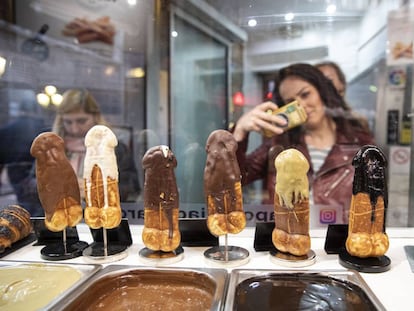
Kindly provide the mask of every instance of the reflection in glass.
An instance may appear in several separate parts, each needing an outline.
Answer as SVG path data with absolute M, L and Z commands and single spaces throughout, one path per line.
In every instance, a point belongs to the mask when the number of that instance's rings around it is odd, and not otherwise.
M 178 165 L 176 170 L 177 180 L 180 190 L 180 201 L 186 203 L 199 203 L 204 202 L 203 182 L 203 175 L 206 157 L 204 148 L 208 135 L 215 129 L 225 128 L 226 124 L 226 46 L 178 17 L 175 20 L 175 30 L 178 35 L 172 41 L 173 58 L 172 67 L 172 77 L 171 132 L 172 149 L 177 157 Z M 191 53 L 187 52 L 191 49 Z

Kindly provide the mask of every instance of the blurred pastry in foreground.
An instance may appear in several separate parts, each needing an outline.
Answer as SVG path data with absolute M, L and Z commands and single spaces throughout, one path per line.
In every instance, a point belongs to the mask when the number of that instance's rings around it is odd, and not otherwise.
M 30 214 L 27 210 L 22 207 L 18 205 L 8 205 L 0 208 L 0 253 L 4 252 L 6 248 L 12 247 L 12 244 L 28 236 L 32 231 L 32 226 L 30 218 Z
M 246 225 L 246 217 L 243 208 L 243 203 L 240 170 L 236 156 L 237 143 L 232 134 L 225 130 L 216 130 L 211 133 L 207 139 L 206 146 L 207 158 L 204 173 L 204 189 L 208 211 L 207 225 L 211 233 L 216 236 L 224 235 L 229 233 L 236 234 L 242 231 Z
M 307 174 L 309 167 L 309 163 L 303 154 L 299 151 L 295 149 L 287 149 L 279 154 L 275 159 L 276 177 L 275 196 L 274 201 L 275 227 L 272 233 L 272 240 L 274 245 L 279 251 L 298 256 L 306 255 L 310 249 L 311 242 L 309 232 L 309 184 Z
M 118 141 L 114 133 L 107 127 L 103 125 L 95 125 L 86 134 L 85 139 L 86 153 L 84 163 L 85 198 L 86 204 L 84 215 L 85 221 L 88 226 L 94 229 L 102 228 L 111 229 L 116 227 L 120 224 L 122 216 L 118 183 L 118 169 L 115 152 Z
M 370 145 L 366 145 L 357 152 L 353 160 L 353 164 L 355 168 L 355 172 L 353 184 L 353 192 L 350 209 L 348 235 L 346 242 L 346 249 L 350 255 L 362 258 L 383 256 L 389 247 L 389 240 L 385 230 L 385 219 L 387 204 L 387 187 L 385 173 L 387 162 L 386 157 L 378 147 Z
M 33 141 L 30 152 L 36 160 L 36 174 L 38 194 L 43 209 L 45 213 L 45 224 L 48 229 L 55 232 L 61 231 L 68 227 L 72 227 L 78 224 L 82 218 L 82 210 L 79 187 L 76 175 L 72 167 L 65 154 L 63 138 L 51 132 L 40 133 Z
M 142 164 L 145 171 L 144 196 L 144 228 L 142 233 L 142 237 L 144 245 L 151 250 L 169 252 L 175 250 L 179 245 L 181 241 L 181 235 L 179 229 L 179 197 L 174 170 L 177 165 L 177 161 L 173 153 L 168 146 L 161 145 L 150 148 L 145 154 L 142 160 Z

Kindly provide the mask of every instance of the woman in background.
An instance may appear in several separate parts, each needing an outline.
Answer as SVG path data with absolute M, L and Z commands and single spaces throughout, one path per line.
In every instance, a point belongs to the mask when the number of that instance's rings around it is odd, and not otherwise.
M 339 94 L 345 99 L 346 94 L 347 84 L 345 75 L 341 68 L 335 62 L 329 61 L 325 61 L 316 64 L 315 67 L 319 69 L 324 75 L 324 76 L 330 80 Z M 369 124 L 367 119 L 361 116 L 359 116 L 362 125 L 368 130 L 370 130 Z
M 83 168 L 83 162 L 86 151 L 84 144 L 84 138 L 89 129 L 97 124 L 106 124 L 96 101 L 88 91 L 80 89 L 73 89 L 65 92 L 63 96 L 63 100 L 61 104 L 58 108 L 53 127 L 53 131 L 64 139 L 66 152 L 68 158 L 77 175 L 82 197 L 84 195 Z M 40 203 L 37 192 L 37 185 L 35 175 L 34 162 L 29 152 L 31 142 L 24 148 L 26 148 L 31 160 L 25 169 L 24 174 L 20 173 L 15 179 L 13 184 L 18 203 L 30 212 L 31 216 L 39 217 L 44 216 L 44 211 Z M 135 201 L 140 192 L 140 186 L 138 180 L 137 169 L 128 149 L 121 141 L 116 148 L 116 152 L 119 174 L 119 189 L 121 202 Z
M 331 81 L 338 92 L 342 97 L 345 97 L 347 84 L 345 75 L 340 67 L 335 62 L 329 61 L 324 61 L 326 62 L 321 62 L 315 65 L 316 69 L 317 68 Z
M 86 89 L 71 89 L 64 92 L 62 102 L 58 107 L 52 131 L 62 137 L 65 143 L 66 154 L 77 175 L 82 195 L 84 186 L 83 177 L 83 166 L 86 149 L 84 142 L 85 134 L 95 125 L 108 125 L 101 113 L 100 109 L 94 97 Z M 133 159 L 127 146 L 118 140 L 118 144 L 115 150 L 116 154 L 119 173 L 119 189 L 121 202 L 135 201 L 140 192 L 140 186 L 138 180 L 138 173 Z
M 275 90 L 276 104 L 272 102 L 262 103 L 243 115 L 238 121 L 233 129 L 233 135 L 239 144 L 237 154 L 242 176 L 242 183 L 247 184 L 258 179 L 264 179 L 270 196 L 263 203 L 272 203 L 274 198 L 275 180 L 275 172 L 272 168 L 276 156 L 282 149 L 295 148 L 302 152 L 307 159 L 310 165 L 308 176 L 311 189 L 311 204 L 340 206 L 344 211 L 338 222 L 347 222 L 349 205 L 352 195 L 353 172 L 352 159 L 356 152 L 364 145 L 373 143 L 372 135 L 354 114 L 336 90 L 332 83 L 313 65 L 299 63 L 284 68 L 279 71 L 279 75 Z M 282 128 L 287 124 L 285 120 L 279 116 L 266 113 L 270 109 L 274 110 L 296 99 L 304 108 L 307 114 L 307 120 L 303 125 L 286 131 Z M 252 154 L 246 155 L 249 132 L 254 130 L 261 133 L 265 130 L 271 132 L 275 135 L 270 139 L 266 139 Z

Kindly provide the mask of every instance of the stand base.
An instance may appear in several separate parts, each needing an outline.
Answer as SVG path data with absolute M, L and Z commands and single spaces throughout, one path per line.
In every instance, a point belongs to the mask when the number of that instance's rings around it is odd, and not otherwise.
M 309 250 L 307 254 L 302 256 L 297 256 L 287 253 L 281 252 L 276 249 L 272 249 L 274 250 L 269 251 L 271 261 L 276 264 L 287 267 L 304 267 L 309 266 L 314 264 L 316 260 L 316 255 L 314 251 L 313 250 Z
M 100 242 L 95 242 L 90 246 L 83 251 L 83 255 L 85 260 L 95 263 L 107 263 L 111 262 L 118 261 L 128 256 L 127 249 L 127 245 L 117 244 L 107 244 L 107 251 L 105 254 L 104 243 Z
M 150 249 L 146 247 L 139 251 L 139 257 L 144 263 L 157 266 L 173 264 L 182 260 L 184 256 L 184 250 L 182 246 L 179 246 L 178 248 L 170 252 L 159 251 L 155 251 Z
M 66 244 L 66 249 L 63 242 L 59 242 L 48 245 L 42 248 L 40 252 L 41 254 L 41 258 L 47 260 L 55 261 L 64 260 L 75 258 L 81 256 L 84 249 L 90 245 L 88 243 L 81 241 L 71 241 L 73 242 L 68 241 Z
M 377 273 L 384 272 L 388 271 L 391 267 L 391 260 L 386 256 L 375 257 L 361 258 L 350 255 L 346 250 L 342 250 L 339 254 L 339 263 L 346 268 L 356 270 L 360 272 L 371 273 Z
M 248 250 L 240 247 L 234 246 L 215 246 L 208 249 L 204 252 L 204 256 L 210 263 L 214 263 L 223 266 L 231 267 L 243 265 L 249 261 L 249 254 Z M 226 253 L 227 250 L 227 255 Z

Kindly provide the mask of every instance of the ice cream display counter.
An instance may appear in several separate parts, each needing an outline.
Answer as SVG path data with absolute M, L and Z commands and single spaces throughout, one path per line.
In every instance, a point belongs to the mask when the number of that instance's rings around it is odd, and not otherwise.
M 157 262 L 143 261 L 138 254 L 144 247 L 142 240 L 143 225 L 130 225 L 133 243 L 127 250 L 128 255 L 119 261 L 102 264 L 100 269 L 72 291 L 64 300 L 54 306 L 52 310 L 64 310 L 76 305 L 77 301 L 85 301 L 90 298 L 79 300 L 81 295 L 88 295 L 99 287 L 105 289 L 108 280 L 113 281 L 117 284 L 136 286 L 128 283 L 133 275 L 138 276 L 134 282 L 146 282 L 148 286 L 162 286 L 163 282 L 172 282 L 183 290 L 190 288 L 197 291 L 197 294 L 212 302 L 213 310 L 238 310 L 233 308 L 236 285 L 249 278 L 255 278 L 267 275 L 280 281 L 284 278 L 300 275 L 300 279 L 307 280 L 311 276 L 316 276 L 328 285 L 338 285 L 340 290 L 353 288 L 362 289 L 358 299 L 368 299 L 373 310 L 406 310 L 412 303 L 412 290 L 414 286 L 414 275 L 411 270 L 409 261 L 406 256 L 405 247 L 414 245 L 414 228 L 388 228 L 387 232 L 390 239 L 390 247 L 386 255 L 391 259 L 391 267 L 388 271 L 381 273 L 356 273 L 346 269 L 339 263 L 337 254 L 327 254 L 324 248 L 326 233 L 324 228 L 311 230 L 311 246 L 316 255 L 316 259 L 313 265 L 303 268 L 288 268 L 278 264 L 271 260 L 269 252 L 255 251 L 254 246 L 255 227 L 247 227 L 237 235 L 228 235 L 229 244 L 247 249 L 249 253 L 249 259 L 236 267 L 210 261 L 205 258 L 204 253 L 209 247 L 184 247 L 182 259 L 178 261 Z M 50 264 L 55 263 L 42 259 L 40 252 L 43 246 L 36 246 L 28 244 L 1 258 L 0 262 L 13 261 L 19 261 L 40 262 Z M 80 239 L 89 243 L 93 243 L 93 238 L 88 227 L 82 223 L 77 226 Z M 90 260 L 82 256 L 61 261 L 58 264 L 76 264 L 91 265 Z M 123 279 L 124 283 L 119 283 L 118 279 Z M 179 283 L 183 280 L 180 276 L 184 276 L 184 283 Z M 253 280 L 258 284 L 258 280 Z

